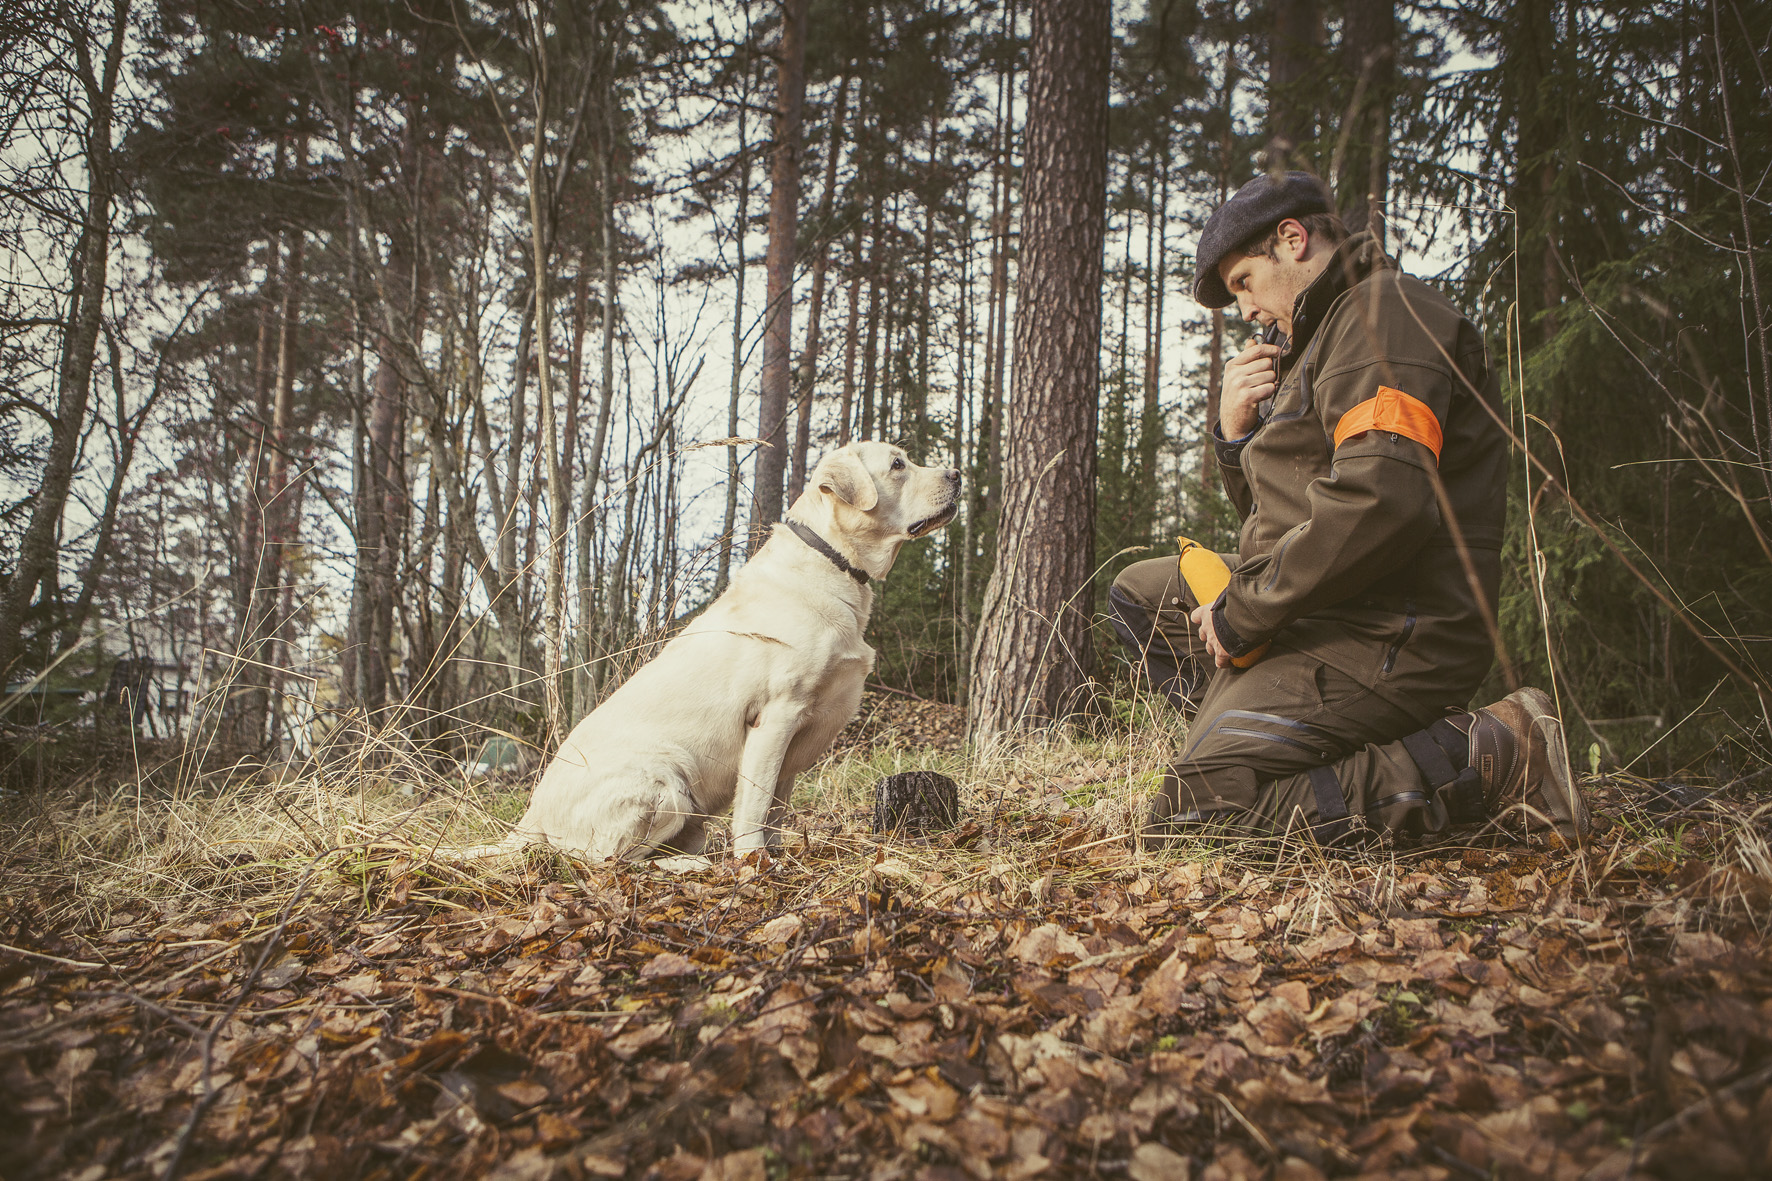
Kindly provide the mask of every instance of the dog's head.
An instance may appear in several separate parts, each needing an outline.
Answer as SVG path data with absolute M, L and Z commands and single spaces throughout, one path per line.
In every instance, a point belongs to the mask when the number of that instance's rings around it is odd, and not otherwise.
M 886 576 L 902 543 L 925 536 L 951 521 L 957 511 L 961 478 L 958 469 L 927 467 L 913 463 L 903 449 L 886 443 L 869 441 L 849 444 L 825 456 L 813 471 L 806 491 L 793 507 L 793 514 L 824 534 L 829 541 L 875 578 Z

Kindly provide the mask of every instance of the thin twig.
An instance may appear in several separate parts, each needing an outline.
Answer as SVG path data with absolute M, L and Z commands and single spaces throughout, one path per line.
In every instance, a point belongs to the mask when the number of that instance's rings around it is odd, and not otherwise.
M 77 968 L 97 970 L 108 967 L 106 964 L 81 961 L 31 951 L 6 944 L 0 943 L 0 951 L 5 951 L 21 956 Z

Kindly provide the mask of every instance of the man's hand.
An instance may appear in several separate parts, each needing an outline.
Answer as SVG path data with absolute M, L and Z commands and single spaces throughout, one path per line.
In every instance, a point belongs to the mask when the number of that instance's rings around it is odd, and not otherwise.
M 1192 612 L 1190 617 L 1207 649 L 1213 658 L 1216 667 L 1221 668 L 1232 666 L 1232 658 L 1217 635 L 1213 621 L 1212 606 L 1208 604 L 1197 608 Z
M 1278 346 L 1256 340 L 1232 359 L 1226 368 L 1220 402 L 1220 429 L 1225 440 L 1236 440 L 1250 433 L 1258 423 L 1258 404 L 1276 391 Z

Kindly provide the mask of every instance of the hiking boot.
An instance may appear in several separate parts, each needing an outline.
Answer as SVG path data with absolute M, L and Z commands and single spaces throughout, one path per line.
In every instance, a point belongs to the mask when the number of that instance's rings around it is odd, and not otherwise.
M 1182 812 L 1180 801 L 1180 782 L 1171 770 L 1165 775 L 1158 794 L 1150 800 L 1145 821 L 1140 830 L 1140 839 L 1155 847 L 1165 846 L 1181 833 L 1190 818 L 1184 814 L 1178 821 L 1177 814 Z
M 1548 695 L 1535 688 L 1523 688 L 1473 714 L 1468 734 L 1469 764 L 1481 777 L 1485 813 L 1504 822 L 1517 816 L 1519 826 L 1530 832 L 1552 827 L 1569 842 L 1585 836 L 1591 827 L 1588 812 L 1573 778 L 1561 722 Z
M 1158 794 L 1151 799 L 1145 820 L 1138 833 L 1139 846 L 1145 850 L 1159 850 L 1187 844 L 1223 839 L 1245 839 L 1261 835 L 1259 831 L 1249 826 L 1237 811 L 1227 808 L 1203 812 L 1190 790 L 1186 804 L 1182 802 L 1183 786 L 1173 767 L 1166 773 Z

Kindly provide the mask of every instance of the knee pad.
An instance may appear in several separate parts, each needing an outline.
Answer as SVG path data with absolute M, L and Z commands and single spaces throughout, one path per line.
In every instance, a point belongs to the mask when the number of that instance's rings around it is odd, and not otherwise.
M 1136 602 L 1120 588 L 1118 584 L 1112 584 L 1108 589 L 1109 611 L 1109 621 L 1122 642 L 1142 653 L 1150 642 L 1154 634 L 1154 615 L 1149 609 Z

